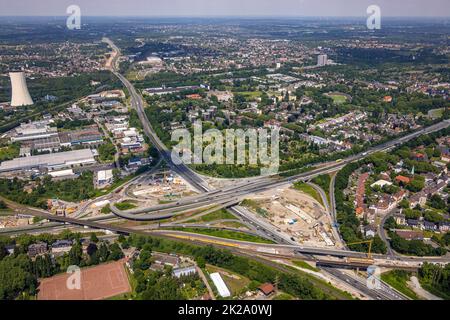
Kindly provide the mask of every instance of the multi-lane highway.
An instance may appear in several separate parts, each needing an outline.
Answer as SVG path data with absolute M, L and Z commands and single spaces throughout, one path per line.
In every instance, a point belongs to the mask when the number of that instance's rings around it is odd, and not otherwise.
M 170 150 L 164 145 L 152 128 L 144 109 L 144 102 L 142 97 L 128 80 L 117 71 L 117 61 L 120 56 L 120 50 L 110 39 L 104 39 L 113 49 L 116 53 L 112 65 L 112 71 L 122 82 L 130 94 L 132 107 L 137 111 L 139 118 L 143 125 L 144 131 L 152 143 L 158 150 L 171 169 L 182 177 L 201 193 L 199 196 L 183 199 L 175 203 L 127 211 L 122 211 L 112 205 L 112 212 L 121 218 L 142 221 L 151 221 L 171 217 L 183 211 L 214 206 L 224 207 L 237 216 L 255 226 L 257 230 L 262 231 L 270 238 L 282 244 L 294 244 L 292 240 L 282 233 L 277 231 L 275 226 L 258 219 L 244 208 L 234 206 L 248 195 L 271 189 L 278 186 L 297 181 L 308 181 L 320 175 L 332 173 L 338 171 L 346 165 L 353 162 L 361 160 L 375 153 L 389 150 L 419 136 L 441 130 L 449 126 L 450 121 L 444 121 L 372 148 L 365 152 L 350 157 L 339 162 L 324 164 L 319 168 L 292 177 L 284 178 L 277 176 L 259 177 L 231 187 L 217 190 L 213 190 L 203 179 L 203 178 L 184 164 L 174 164 Z M 330 188 L 331 205 L 330 212 L 336 221 L 336 213 L 334 199 L 334 180 Z M 314 247 L 310 253 L 317 252 Z
M 112 71 L 120 80 L 127 89 L 130 95 L 132 108 L 136 110 L 143 127 L 145 133 L 155 148 L 159 151 L 163 158 L 173 171 L 177 173 L 189 182 L 194 187 L 203 192 L 209 191 L 210 189 L 207 183 L 203 179 L 184 164 L 175 165 L 173 161 L 171 152 L 159 138 L 153 129 L 149 120 L 148 119 L 144 109 L 144 102 L 142 97 L 136 90 L 129 80 L 117 71 L 117 61 L 120 57 L 120 49 L 109 39 L 105 38 L 104 40 L 116 53 L 112 65 Z
M 213 190 L 194 197 L 187 198 L 175 203 L 173 203 L 145 208 L 141 208 L 126 212 L 121 212 L 115 208 L 114 213 L 119 214 L 123 217 L 133 219 L 133 216 L 141 215 L 140 220 L 154 220 L 151 213 L 157 213 L 162 210 L 170 210 L 174 211 L 179 210 L 180 206 L 196 205 L 199 207 L 212 205 L 216 203 L 232 202 L 235 199 L 242 199 L 249 195 L 264 191 L 297 181 L 308 181 L 320 175 L 332 173 L 340 170 L 347 164 L 361 160 L 375 153 L 385 151 L 411 140 L 422 135 L 438 131 L 450 126 L 450 121 L 446 120 L 439 123 L 403 137 L 376 147 L 372 148 L 366 152 L 353 156 L 336 163 L 329 163 L 324 165 L 319 168 L 287 178 L 282 178 L 278 176 L 261 177 L 243 182 L 233 186 L 218 190 Z M 189 175 L 183 177 L 190 182 L 192 181 L 191 176 L 201 177 L 191 170 L 189 170 Z M 331 204 L 332 215 L 335 215 L 334 200 Z M 335 194 L 330 193 L 330 197 Z
M 408 298 L 403 295 L 390 287 L 381 281 L 379 283 L 379 288 L 370 289 L 367 283 L 367 279 L 361 277 L 344 270 L 339 270 L 332 268 L 322 268 L 325 272 L 329 274 L 333 277 L 348 284 L 357 289 L 363 293 L 367 296 L 375 300 L 407 300 Z
M 11 203 L 7 203 L 18 212 L 26 213 L 53 221 L 51 225 L 41 226 L 35 228 L 60 228 L 66 224 L 74 225 L 126 234 L 137 233 L 193 242 L 203 244 L 212 244 L 251 253 L 260 252 L 282 251 L 293 256 L 300 254 L 312 256 L 333 257 L 337 259 L 366 258 L 365 254 L 346 250 L 300 246 L 269 223 L 263 221 L 244 208 L 236 205 L 247 196 L 297 181 L 308 181 L 320 175 L 327 174 L 338 171 L 348 164 L 365 158 L 374 153 L 389 150 L 419 136 L 440 130 L 450 126 L 450 121 L 444 121 L 397 139 L 372 148 L 366 152 L 355 155 L 341 161 L 324 164 L 319 168 L 287 178 L 276 176 L 259 177 L 240 182 L 230 187 L 215 190 L 199 175 L 183 163 L 179 165 L 174 163 L 170 151 L 162 142 L 153 130 L 144 110 L 144 102 L 142 97 L 128 80 L 117 71 L 117 63 L 120 56 L 120 50 L 108 39 L 104 39 L 116 52 L 111 64 L 111 70 L 121 81 L 128 90 L 132 107 L 136 110 L 145 132 L 151 142 L 158 150 L 171 169 L 183 178 L 199 191 L 200 195 L 182 199 L 178 202 L 122 212 L 113 205 L 111 207 L 114 214 L 120 218 L 132 220 L 146 221 L 164 219 L 190 210 L 214 207 L 228 208 L 233 214 L 268 238 L 272 239 L 278 244 L 258 244 L 214 237 L 171 230 L 142 230 L 103 223 L 112 217 L 111 216 L 88 220 L 84 219 L 52 216 L 46 211 L 25 207 Z M 397 267 L 417 266 L 424 262 L 450 263 L 450 258 L 446 257 L 434 258 L 424 258 L 382 255 L 374 255 L 375 262 L 386 266 Z M 330 189 L 330 206 L 329 211 L 335 220 L 336 214 L 334 199 L 334 181 Z M 395 299 L 400 298 L 390 291 L 387 295 L 380 294 L 380 298 Z M 356 286 L 361 286 L 356 283 L 357 279 L 351 279 L 345 278 Z M 81 216 L 88 206 L 84 206 L 77 217 Z M 110 194 L 104 197 L 111 199 Z M 338 277 L 344 277 L 333 272 Z

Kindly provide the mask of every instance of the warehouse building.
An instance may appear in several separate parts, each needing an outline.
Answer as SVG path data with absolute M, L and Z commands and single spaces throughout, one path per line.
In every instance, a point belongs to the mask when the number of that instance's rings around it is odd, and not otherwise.
M 216 287 L 218 292 L 221 297 L 226 298 L 231 296 L 231 294 L 228 288 L 219 273 L 213 273 L 209 275 L 211 276 L 210 277 Z
M 48 121 L 38 121 L 30 123 L 22 123 L 19 127 L 15 128 L 12 136 L 11 137 L 11 142 L 21 142 L 53 137 L 57 137 L 58 135 L 57 128 L 50 126 Z
M 79 145 L 98 145 L 103 143 L 103 136 L 99 131 L 97 126 L 93 126 L 81 130 L 66 132 L 60 132 L 59 137 L 62 146 L 69 147 L 73 147 Z
M 32 169 L 54 171 L 72 168 L 84 165 L 89 165 L 94 164 L 97 162 L 94 157 L 98 155 L 97 150 L 85 149 L 72 151 L 59 153 L 41 155 L 22 158 L 16 158 L 9 161 L 5 161 L 0 164 L 0 172 L 8 172 L 28 170 L 34 170 Z

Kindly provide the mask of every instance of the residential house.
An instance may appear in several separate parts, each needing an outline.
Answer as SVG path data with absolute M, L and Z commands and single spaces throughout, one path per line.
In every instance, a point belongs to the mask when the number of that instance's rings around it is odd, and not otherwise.
M 396 230 L 397 235 L 404 239 L 409 241 L 414 240 L 423 240 L 424 238 L 423 233 L 420 231 L 402 230 Z
M 48 251 L 48 247 L 47 243 L 43 242 L 36 242 L 38 243 L 31 244 L 28 248 L 28 255 L 33 258 L 39 255 L 46 254 Z
M 438 230 L 438 226 L 434 223 L 428 221 L 424 221 L 423 224 L 423 229 L 429 231 L 433 231 L 433 232 Z
M 190 275 L 197 274 L 197 270 L 195 266 L 187 266 L 189 267 L 178 268 L 174 269 L 172 273 L 174 277 L 179 278 L 183 276 L 188 276 Z
M 398 183 L 406 185 L 410 183 L 411 182 L 411 178 L 406 177 L 401 175 L 400 175 L 396 177 L 395 180 Z
M 71 250 L 73 243 L 72 241 L 64 240 L 60 240 L 58 241 L 57 241 L 51 245 L 51 250 L 52 254 L 57 255 L 67 253 Z
M 269 283 L 264 283 L 266 284 L 261 285 L 258 289 L 263 295 L 267 297 L 275 293 L 275 288 L 273 284 Z
M 400 226 L 406 225 L 406 218 L 404 214 L 400 213 L 397 213 L 393 215 L 393 217 L 397 225 L 402 225 Z

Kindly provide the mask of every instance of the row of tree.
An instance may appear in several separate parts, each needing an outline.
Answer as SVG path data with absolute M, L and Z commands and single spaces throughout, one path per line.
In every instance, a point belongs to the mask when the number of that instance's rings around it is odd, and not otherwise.
M 259 283 L 264 283 L 268 282 L 273 283 L 277 282 L 280 289 L 298 298 L 308 300 L 315 300 L 328 299 L 331 297 L 316 286 L 308 279 L 299 275 L 298 273 L 287 273 L 281 272 L 253 260 L 246 258 L 234 255 L 229 251 L 217 249 L 211 246 L 201 247 L 183 243 L 137 235 L 133 235 L 126 239 L 122 237 L 122 247 L 124 244 L 141 249 L 145 248 L 161 252 L 176 252 L 194 257 L 199 267 L 203 268 L 208 264 L 224 268 L 248 278 Z

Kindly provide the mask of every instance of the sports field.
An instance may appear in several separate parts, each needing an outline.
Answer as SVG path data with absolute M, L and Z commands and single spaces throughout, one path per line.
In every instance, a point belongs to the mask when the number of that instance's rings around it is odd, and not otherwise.
M 51 278 L 43 279 L 40 282 L 38 300 L 101 300 L 127 293 L 131 291 L 131 289 L 125 269 L 124 265 L 124 261 L 120 261 L 89 268 L 82 269 L 81 274 L 81 286 L 80 290 L 69 290 L 66 284 L 68 278 L 72 275 L 68 274 L 57 275 Z
M 331 93 L 326 93 L 325 96 L 327 96 L 332 99 L 335 104 L 342 104 L 348 102 L 351 100 L 349 96 L 337 92 L 333 92 Z

